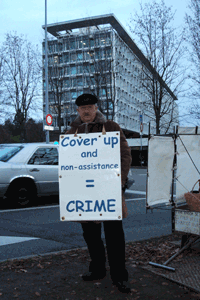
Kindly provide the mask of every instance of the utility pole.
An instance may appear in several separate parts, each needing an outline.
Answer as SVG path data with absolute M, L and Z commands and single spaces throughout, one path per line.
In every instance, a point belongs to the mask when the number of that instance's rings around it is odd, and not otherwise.
M 48 94 L 48 65 L 47 42 L 47 0 L 45 0 L 45 107 L 46 117 L 49 113 L 49 109 Z M 49 143 L 49 130 L 46 130 L 46 143 Z

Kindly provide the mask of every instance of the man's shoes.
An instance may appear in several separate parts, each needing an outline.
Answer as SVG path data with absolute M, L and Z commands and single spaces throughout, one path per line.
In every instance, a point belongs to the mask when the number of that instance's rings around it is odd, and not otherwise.
M 85 281 L 90 281 L 103 279 L 106 275 L 106 271 L 99 273 L 97 273 L 91 272 L 90 271 L 82 275 L 82 279 Z
M 114 281 L 113 283 L 118 289 L 121 293 L 127 293 L 127 294 L 131 292 L 131 289 L 129 285 L 128 281 Z

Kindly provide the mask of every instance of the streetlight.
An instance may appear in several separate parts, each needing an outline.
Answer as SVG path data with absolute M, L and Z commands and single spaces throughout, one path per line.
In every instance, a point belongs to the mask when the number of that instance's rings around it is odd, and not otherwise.
M 46 117 L 49 113 L 49 109 L 48 94 L 48 63 L 47 46 L 47 0 L 45 0 L 45 84 L 45 97 L 46 113 Z M 46 143 L 49 143 L 49 130 L 46 130 Z

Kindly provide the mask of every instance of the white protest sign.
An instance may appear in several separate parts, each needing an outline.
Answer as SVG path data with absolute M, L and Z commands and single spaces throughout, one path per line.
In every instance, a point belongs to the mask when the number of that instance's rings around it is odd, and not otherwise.
M 65 221 L 102 220 L 122 220 L 122 206 L 121 183 L 121 170 L 120 147 L 120 132 L 107 132 L 104 134 L 100 133 L 79 134 L 76 136 L 72 134 L 60 136 L 59 149 L 59 186 L 60 208 L 60 220 Z

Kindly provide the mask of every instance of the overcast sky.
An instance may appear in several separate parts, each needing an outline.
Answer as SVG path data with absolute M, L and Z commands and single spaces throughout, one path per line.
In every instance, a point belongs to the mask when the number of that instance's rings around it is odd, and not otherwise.
M 75 0 L 71 1 L 65 0 L 47 0 L 47 22 L 48 24 L 82 18 L 95 16 L 104 14 L 113 13 L 126 30 L 130 33 L 128 26 L 130 23 L 131 13 L 139 9 L 139 0 L 92 0 Z M 41 26 L 45 24 L 45 0 L 0 0 L 0 43 L 2 43 L 7 32 L 16 31 L 18 35 L 25 34 L 28 40 L 33 42 L 35 44 L 41 45 L 44 35 L 44 31 Z M 182 26 L 184 23 L 184 16 L 187 9 L 188 1 L 190 0 L 165 0 L 166 6 L 172 6 L 175 11 L 176 9 L 175 22 L 175 26 Z
M 95 16 L 103 14 L 114 13 L 116 17 L 124 27 L 128 30 L 127 24 L 130 23 L 130 17 L 134 10 L 139 8 L 138 0 L 92 0 L 75 0 L 71 1 L 65 0 L 47 0 L 47 23 L 49 24 L 59 22 L 67 21 L 75 19 Z M 45 22 L 45 0 L 0 0 L 0 42 L 2 42 L 6 33 L 14 30 L 19 34 L 23 33 L 31 40 L 35 43 L 40 44 L 44 36 L 44 31 L 41 27 Z M 183 24 L 185 11 L 186 11 L 188 0 L 166 0 L 166 6 L 172 6 L 176 11 L 176 21 L 175 19 L 176 26 Z

